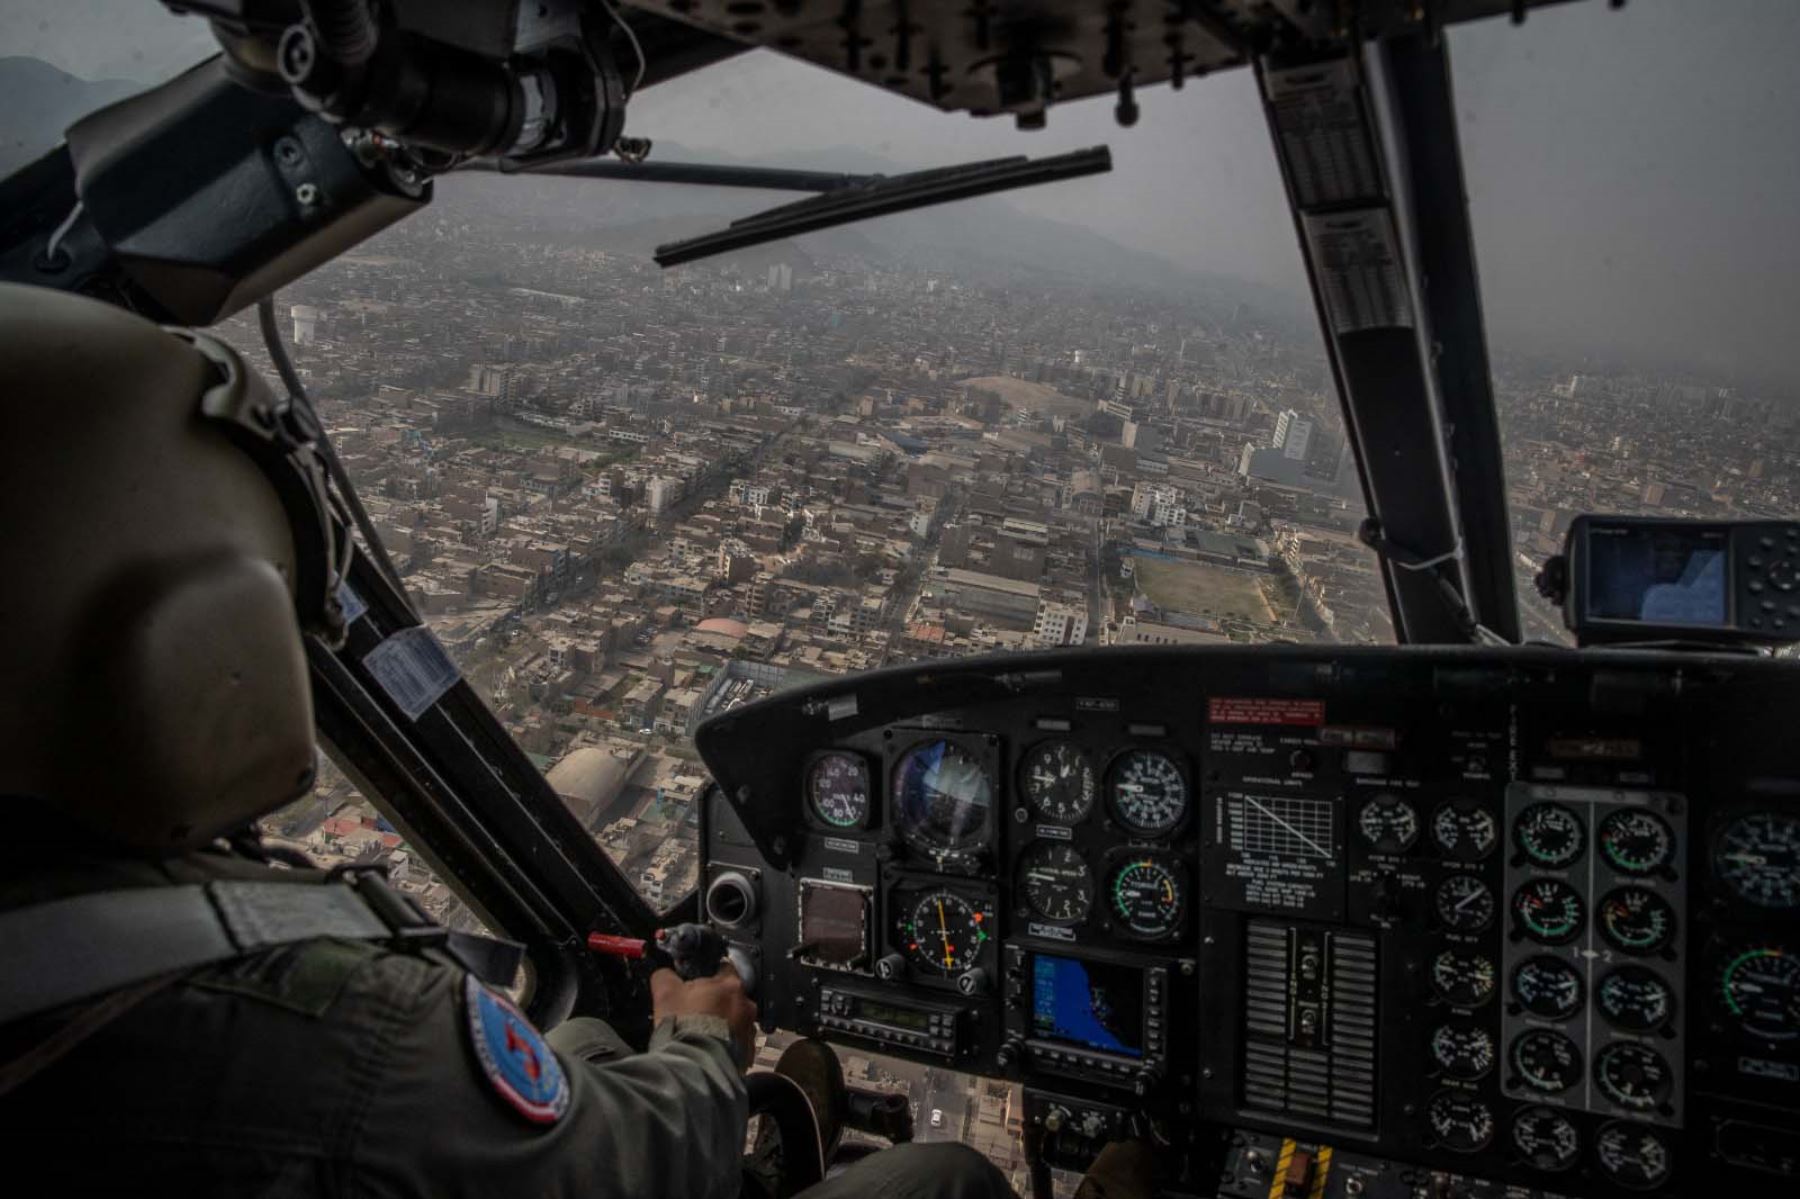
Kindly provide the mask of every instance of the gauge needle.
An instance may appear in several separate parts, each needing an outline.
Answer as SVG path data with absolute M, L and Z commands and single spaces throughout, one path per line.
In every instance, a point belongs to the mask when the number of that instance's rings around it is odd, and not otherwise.
M 943 902 L 940 898 L 936 904 L 940 925 L 940 930 L 944 953 L 944 964 L 947 971 L 952 968 L 952 959 Z
M 1476 891 L 1471 891 L 1469 895 L 1454 905 L 1454 910 L 1460 910 L 1470 902 L 1484 893 L 1476 889 Z

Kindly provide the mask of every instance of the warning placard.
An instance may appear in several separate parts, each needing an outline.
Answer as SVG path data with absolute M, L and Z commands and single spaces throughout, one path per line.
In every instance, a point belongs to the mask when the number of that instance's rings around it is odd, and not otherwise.
M 1213 724 L 1320 726 L 1325 721 L 1325 701 L 1313 699 L 1236 697 L 1212 697 L 1209 701 L 1208 720 Z
M 1414 321 L 1410 295 L 1391 214 L 1386 208 L 1371 208 L 1334 214 L 1303 216 L 1303 223 L 1333 333 L 1340 334 L 1375 328 L 1413 327 Z

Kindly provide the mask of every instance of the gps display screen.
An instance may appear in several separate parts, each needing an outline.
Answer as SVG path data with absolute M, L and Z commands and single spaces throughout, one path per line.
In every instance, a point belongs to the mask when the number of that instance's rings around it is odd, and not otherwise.
M 1587 618 L 1659 625 L 1723 627 L 1728 623 L 1727 535 L 1725 530 L 1594 524 L 1588 527 Z
M 1034 1036 L 1085 1048 L 1133 1057 L 1142 1057 L 1143 1015 L 1143 977 L 1140 969 L 1037 953 L 1032 962 L 1033 996 L 1032 1021 Z

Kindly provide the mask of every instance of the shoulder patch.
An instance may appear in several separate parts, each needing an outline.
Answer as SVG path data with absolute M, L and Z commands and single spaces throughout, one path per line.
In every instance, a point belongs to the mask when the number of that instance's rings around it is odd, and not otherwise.
M 570 1101 L 570 1085 L 558 1059 L 529 1020 L 506 996 L 491 990 L 472 974 L 464 978 L 466 1016 L 472 1048 L 489 1083 L 506 1103 L 529 1121 L 543 1125 L 553 1124 L 565 1114 Z

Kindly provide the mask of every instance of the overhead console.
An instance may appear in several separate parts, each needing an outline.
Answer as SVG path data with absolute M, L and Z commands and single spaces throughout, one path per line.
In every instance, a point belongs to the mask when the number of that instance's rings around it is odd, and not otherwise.
M 1181 1184 L 1198 1194 L 1412 1194 L 1499 1194 L 1502 1184 L 1563 1194 L 1681 1193 L 1704 1181 L 1793 1186 L 1800 1169 L 1790 1132 L 1800 1125 L 1800 755 L 1790 742 L 1800 669 L 1764 658 L 1549 650 L 1118 650 L 933 663 L 778 696 L 708 721 L 697 742 L 719 785 L 703 809 L 705 916 L 759 961 L 767 1023 L 970 1073 L 1020 1080 L 1049 1153 L 1073 1164 L 1124 1129 L 1151 1130 L 1179 1151 Z

